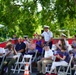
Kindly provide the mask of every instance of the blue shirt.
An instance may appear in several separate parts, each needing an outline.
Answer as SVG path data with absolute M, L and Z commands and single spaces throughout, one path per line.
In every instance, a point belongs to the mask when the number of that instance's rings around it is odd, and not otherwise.
M 36 48 L 38 51 L 38 52 L 42 53 L 42 49 L 41 44 L 42 41 L 40 40 L 41 41 L 37 41 L 36 44 Z
M 58 54 L 62 57 L 66 56 L 67 57 L 63 60 L 66 61 L 68 64 L 70 60 L 70 56 L 68 52 L 63 52 L 59 51 Z
M 24 50 L 22 53 L 23 55 L 25 53 L 25 47 L 26 47 L 25 43 L 21 42 L 23 43 L 17 43 L 15 48 L 17 52 L 18 51 L 22 49 Z

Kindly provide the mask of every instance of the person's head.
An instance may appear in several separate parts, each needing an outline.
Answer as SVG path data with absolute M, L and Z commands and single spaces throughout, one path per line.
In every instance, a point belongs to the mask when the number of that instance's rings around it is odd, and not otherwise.
M 62 39 L 66 39 L 66 35 L 63 33 L 62 32 L 61 37 Z
M 73 53 L 72 49 L 71 51 L 70 49 L 69 54 L 72 55 Z
M 66 51 L 66 47 L 64 46 L 61 47 L 61 52 L 65 52 Z
M 24 37 L 25 40 L 28 40 L 28 36 L 26 34 Z
M 21 38 L 22 37 L 18 38 L 18 42 L 20 43 L 24 40 Z
M 74 35 L 74 40 L 76 40 L 76 35 Z
M 47 31 L 49 30 L 49 26 L 45 25 L 44 26 L 44 31 L 48 32 Z
M 41 40 L 41 35 L 38 35 L 38 40 Z
M 13 38 L 16 38 L 17 37 L 15 33 L 13 36 Z
M 12 47 L 12 43 L 8 42 L 6 45 L 6 49 L 7 47 L 10 51 Z
M 29 43 L 33 43 L 33 39 L 31 37 L 29 40 Z
M 44 48 L 45 51 L 48 51 L 50 49 L 49 45 L 45 45 Z
M 12 43 L 12 38 L 9 38 L 7 42 L 8 44 L 8 42 Z

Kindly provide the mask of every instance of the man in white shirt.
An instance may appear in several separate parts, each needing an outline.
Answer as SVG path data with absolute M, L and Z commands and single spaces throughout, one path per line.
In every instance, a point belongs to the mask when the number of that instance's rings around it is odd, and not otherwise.
M 53 54 L 52 49 L 51 51 L 48 45 L 47 44 L 44 48 L 45 52 L 44 57 L 42 59 L 37 62 L 38 69 L 39 73 L 36 75 L 45 75 L 45 71 L 46 65 L 52 63 Z
M 51 50 L 52 46 L 52 42 L 53 34 L 49 29 L 49 26 L 44 25 L 44 32 L 40 35 L 43 36 L 46 44 L 49 44 Z

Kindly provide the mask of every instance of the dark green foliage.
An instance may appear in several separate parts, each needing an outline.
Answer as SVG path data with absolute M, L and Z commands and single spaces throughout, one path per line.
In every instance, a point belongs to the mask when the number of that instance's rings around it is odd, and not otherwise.
M 70 32 L 72 36 L 73 35 L 75 34 L 76 22 L 75 24 L 76 20 L 76 1 L 74 0 L 24 0 L 24 1 L 22 0 L 0 0 L 0 24 L 6 25 L 4 26 L 7 27 L 7 31 L 2 35 L 7 34 L 9 35 L 7 36 L 12 36 L 14 33 L 18 35 L 18 36 L 20 35 L 24 36 L 22 35 L 29 34 L 27 35 L 32 36 L 35 31 L 38 27 L 39 25 L 43 25 L 42 26 L 46 24 L 50 26 L 50 28 L 55 34 L 57 33 L 56 30 L 63 29 L 72 31 Z M 40 3 L 42 7 L 42 10 L 39 12 L 37 11 L 38 7 L 38 5 L 36 4 Z M 17 2 L 20 1 L 21 4 L 19 5 L 14 2 L 17 1 Z M 1 29 L 0 31 L 2 31 Z

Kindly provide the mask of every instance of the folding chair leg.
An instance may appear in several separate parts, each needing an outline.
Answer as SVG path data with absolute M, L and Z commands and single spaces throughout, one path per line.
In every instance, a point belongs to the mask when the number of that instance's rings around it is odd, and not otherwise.
M 22 66 L 22 65 L 20 65 L 20 67 L 18 71 L 19 74 Z
M 13 72 L 14 74 L 16 70 L 18 65 L 16 64 L 15 68 Z
M 32 73 L 32 64 L 30 64 L 30 73 Z

